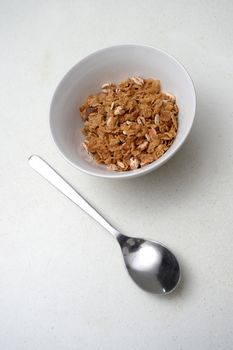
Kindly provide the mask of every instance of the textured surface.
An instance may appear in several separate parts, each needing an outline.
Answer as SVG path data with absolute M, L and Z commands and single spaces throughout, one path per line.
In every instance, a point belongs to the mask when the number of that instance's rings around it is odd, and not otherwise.
M 1 96 L 0 100 L 1 116 L 0 138 L 1 142 L 0 195 L 0 348 L 4 350 L 52 350 L 100 349 L 104 350 L 179 349 L 231 349 L 233 345 L 233 271 L 233 174 L 233 120 L 232 97 L 233 79 L 232 68 L 233 54 L 232 49 L 233 35 L 232 18 L 233 6 L 231 1 L 123 1 L 55 1 L 1 1 L 0 22 L 1 63 L 0 70 Z M 49 104 L 56 85 L 68 69 L 87 54 L 102 47 L 121 43 L 143 43 L 162 48 L 177 57 L 189 71 L 196 87 L 198 102 L 196 119 L 190 136 L 180 152 L 158 171 L 138 179 L 122 181 L 101 180 L 79 173 L 62 159 L 51 139 L 48 124 Z M 183 282 L 178 292 L 167 297 L 156 297 L 140 290 L 130 280 L 124 270 L 119 250 L 112 237 L 47 183 L 28 166 L 27 157 L 32 153 L 38 153 L 54 166 L 114 223 L 124 232 L 156 239 L 170 246 L 179 258 L 183 268 Z

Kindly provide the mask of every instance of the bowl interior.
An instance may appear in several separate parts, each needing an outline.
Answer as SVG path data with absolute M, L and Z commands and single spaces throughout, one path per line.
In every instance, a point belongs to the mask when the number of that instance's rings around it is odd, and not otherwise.
M 171 56 L 157 49 L 149 47 L 134 45 L 123 45 L 104 49 L 90 55 L 81 61 L 70 70 L 58 86 L 56 90 L 52 101 L 50 113 L 50 125 L 53 137 L 55 142 L 65 158 L 80 169 L 93 174 L 101 176 L 116 177 L 123 177 L 134 174 L 136 175 L 142 172 L 146 172 L 159 166 L 171 157 L 171 156 L 181 145 L 188 134 L 192 125 L 195 112 L 195 92 L 191 79 L 181 64 L 180 64 Z M 117 172 L 109 172 L 104 166 L 98 165 L 90 159 L 82 147 L 83 136 L 81 131 L 83 124 L 79 112 L 79 107 L 88 95 L 99 92 L 104 82 L 118 82 L 133 75 L 138 75 L 147 78 L 151 77 L 159 79 L 161 82 L 162 89 L 175 95 L 179 109 L 179 124 L 177 136 L 174 142 L 167 152 L 159 159 L 153 163 L 140 169 L 128 172 L 119 173 Z

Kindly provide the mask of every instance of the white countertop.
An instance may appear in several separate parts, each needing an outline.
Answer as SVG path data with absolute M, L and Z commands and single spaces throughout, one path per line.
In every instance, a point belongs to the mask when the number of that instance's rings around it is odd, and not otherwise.
M 232 19 L 233 3 L 229 1 L 155 1 L 151 0 L 85 1 L 5 1 L 0 4 L 1 51 L 0 81 L 1 87 L 0 109 L 1 113 L 0 142 L 1 161 L 0 242 L 0 350 L 74 350 L 78 349 L 123 350 L 164 350 L 233 349 L 233 109 L 232 104 L 233 82 L 233 24 Z M 86 55 L 100 48 L 121 43 L 143 43 L 164 49 L 179 59 L 191 74 L 197 91 L 197 113 L 192 131 L 186 143 L 174 158 L 157 171 L 141 178 L 124 181 L 102 180 L 85 175 L 72 168 L 60 155 L 51 138 L 48 122 L 48 113 L 51 97 L 58 82 L 71 66 Z M 177 255 L 181 263 L 183 274 L 182 284 L 175 294 L 165 297 L 158 297 L 142 291 L 130 279 L 125 271 L 119 248 L 113 238 L 89 217 L 46 182 L 28 166 L 27 159 L 31 153 L 37 153 L 46 159 L 123 232 L 158 240 L 170 247 Z

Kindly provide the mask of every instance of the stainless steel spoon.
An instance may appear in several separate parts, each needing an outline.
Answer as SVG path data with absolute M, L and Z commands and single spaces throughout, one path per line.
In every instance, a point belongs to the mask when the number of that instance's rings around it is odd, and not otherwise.
M 140 238 L 135 238 L 124 235 L 116 229 L 101 215 L 68 183 L 49 165 L 41 158 L 36 155 L 32 155 L 29 159 L 29 163 L 34 170 L 35 170 L 46 179 L 55 187 L 77 205 L 93 218 L 116 238 L 121 248 L 126 267 L 130 276 L 139 287 L 149 292 L 159 294 L 167 294 L 174 290 L 180 279 L 180 270 L 178 262 L 175 256 L 165 247 L 157 242 Z

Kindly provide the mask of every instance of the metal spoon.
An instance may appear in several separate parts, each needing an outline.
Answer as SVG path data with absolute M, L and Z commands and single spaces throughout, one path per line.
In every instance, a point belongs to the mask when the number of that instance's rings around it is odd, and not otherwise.
M 139 238 L 135 238 L 124 235 L 107 222 L 107 220 L 101 215 L 68 183 L 49 165 L 41 158 L 36 155 L 32 155 L 29 159 L 29 163 L 34 170 L 35 170 L 46 179 L 61 192 L 93 218 L 116 238 L 121 248 L 126 267 L 130 276 L 139 287 L 149 292 L 159 294 L 167 294 L 174 290 L 180 279 L 180 270 L 178 262 L 175 256 L 165 247 L 157 242 Z

